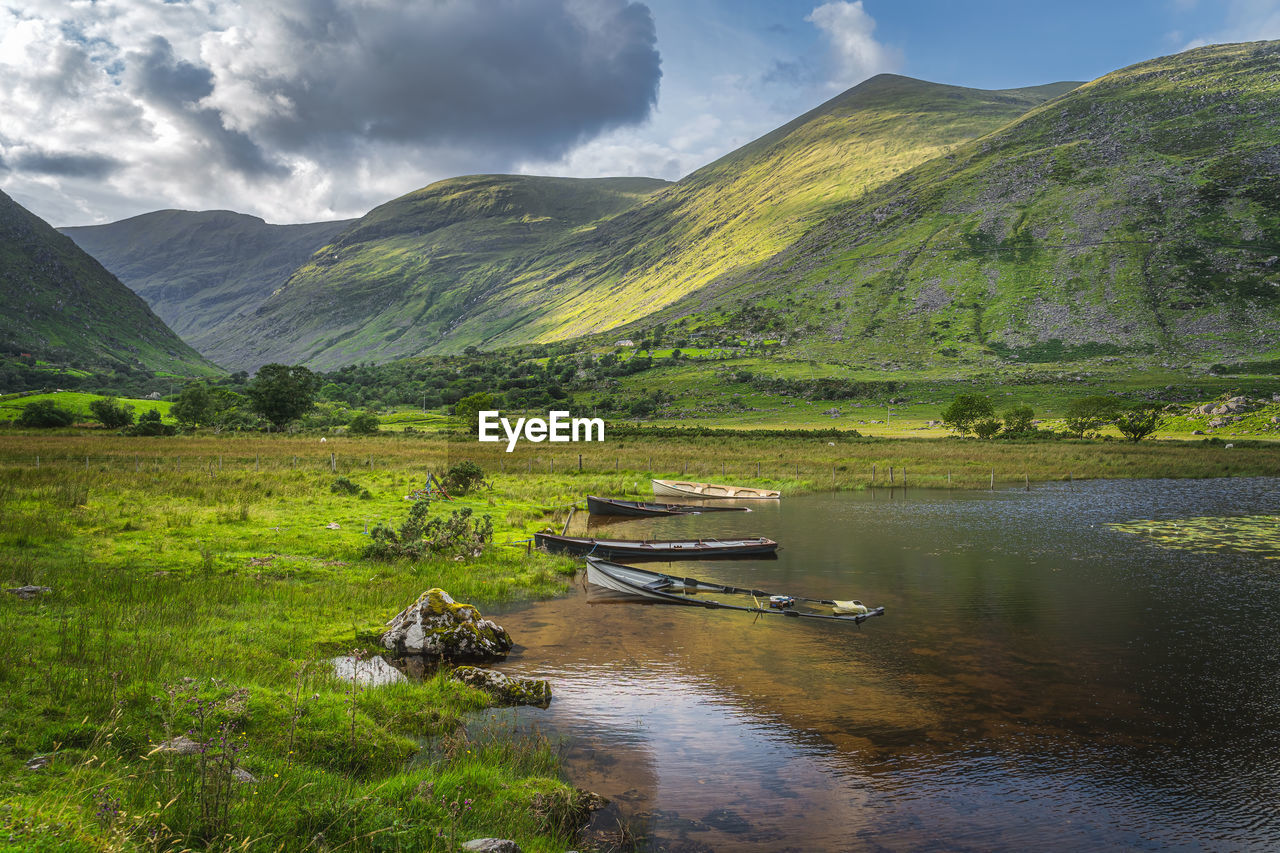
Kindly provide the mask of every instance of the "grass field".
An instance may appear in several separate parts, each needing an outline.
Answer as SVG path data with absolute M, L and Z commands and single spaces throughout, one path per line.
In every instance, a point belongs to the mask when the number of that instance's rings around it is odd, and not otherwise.
M 329 675 L 327 658 L 374 646 L 383 622 L 434 585 L 483 608 L 515 598 L 556 595 L 565 588 L 576 564 L 525 550 L 532 531 L 561 525 L 586 494 L 649 495 L 649 477 L 687 477 L 805 491 L 883 486 L 978 488 L 1071 478 L 1248 476 L 1280 474 L 1280 443 L 1251 441 L 1025 441 L 855 436 L 847 432 L 617 429 L 601 444 L 521 444 L 514 453 L 443 429 L 445 417 L 405 412 L 372 436 L 243 434 L 132 438 L 101 430 L 0 431 L 0 580 L 6 588 L 32 584 L 53 590 L 32 600 L 0 595 L 0 687 L 8 698 L 0 709 L 0 850 L 453 850 L 457 841 L 488 834 L 516 839 L 526 851 L 564 850 L 581 799 L 558 777 L 554 744 L 505 736 L 468 740 L 456 723 L 485 706 L 483 696 L 440 677 L 392 688 L 352 691 Z M 488 485 L 453 502 L 433 500 L 433 517 L 464 507 L 495 522 L 494 544 L 477 558 L 382 563 L 361 555 L 375 525 L 398 526 L 429 471 L 440 473 L 466 459 L 478 462 Z M 220 785 L 217 762 L 150 753 L 156 743 L 185 730 L 212 743 L 215 758 L 231 754 L 256 782 Z M 23 769 L 37 755 L 53 759 L 42 771 Z

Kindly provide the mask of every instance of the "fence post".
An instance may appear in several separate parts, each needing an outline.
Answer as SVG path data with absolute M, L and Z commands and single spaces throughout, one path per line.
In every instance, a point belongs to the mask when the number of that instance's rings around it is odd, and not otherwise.
M 992 491 L 994 490 L 994 468 L 991 469 L 989 490 Z
M 873 463 L 872 468 L 871 485 L 874 487 L 876 480 L 876 465 L 877 464 Z
M 331 451 L 331 472 L 336 473 L 336 452 Z
M 583 467 L 583 462 L 582 455 L 580 452 L 578 455 L 578 471 L 582 473 Z

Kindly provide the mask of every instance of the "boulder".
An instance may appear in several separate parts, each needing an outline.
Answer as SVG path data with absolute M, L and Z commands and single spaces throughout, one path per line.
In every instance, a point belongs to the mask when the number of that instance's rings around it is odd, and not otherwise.
M 375 655 L 365 658 L 352 655 L 332 659 L 335 677 L 343 681 L 367 687 L 406 682 L 406 676 L 380 656 Z
M 6 591 L 17 596 L 22 599 L 31 599 L 52 592 L 52 588 L 43 586 L 27 585 L 22 587 L 8 588 Z
M 497 671 L 473 666 L 460 666 L 453 670 L 451 678 L 486 692 L 494 699 L 496 704 L 507 706 L 520 705 L 530 705 L 540 707 L 548 707 L 551 699 L 551 689 L 547 680 L 513 677 Z
M 413 603 L 388 622 L 388 629 L 380 639 L 384 647 L 402 654 L 428 655 L 453 660 L 490 660 L 503 658 L 514 645 L 505 629 L 491 621 L 483 619 L 475 606 L 455 602 L 444 590 L 434 588 L 424 593 Z
M 495 838 L 481 838 L 468 841 L 462 844 L 462 849 L 471 853 L 522 853 L 522 849 L 515 841 Z

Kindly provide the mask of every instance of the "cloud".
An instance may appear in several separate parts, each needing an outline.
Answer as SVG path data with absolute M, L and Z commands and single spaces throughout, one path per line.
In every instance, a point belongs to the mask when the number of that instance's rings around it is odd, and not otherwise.
M 48 197 L 47 210 L 99 209 L 105 182 L 118 201 L 94 217 L 111 218 L 140 212 L 154 198 L 168 199 L 166 206 L 232 207 L 280 222 L 359 214 L 377 203 L 436 179 L 477 171 L 508 171 L 523 161 L 561 158 L 588 140 L 644 122 L 656 104 L 661 71 L 654 21 L 646 5 L 628 0 L 275 0 L 192 0 L 188 2 L 117 0 L 69 4 L 55 0 L 0 1 L 0 114 L 6 117 L 0 157 L 12 169 L 5 182 L 27 198 Z
M 1276 39 L 1280 38 L 1280 0 L 1228 0 L 1221 7 L 1225 10 L 1221 28 L 1214 32 L 1190 40 L 1183 49 L 1189 49 L 1210 44 L 1245 42 Z
M 843 90 L 879 73 L 895 71 L 902 66 L 902 55 L 900 50 L 880 44 L 873 35 L 877 23 L 863 8 L 862 0 L 847 2 L 840 1 L 817 6 L 805 19 L 818 27 L 827 39 L 830 52 L 828 78 L 829 88 Z
M 9 169 L 48 175 L 74 177 L 103 178 L 122 168 L 123 164 L 115 158 L 98 154 L 82 154 L 49 152 L 32 150 L 18 152 L 13 158 L 13 166 Z

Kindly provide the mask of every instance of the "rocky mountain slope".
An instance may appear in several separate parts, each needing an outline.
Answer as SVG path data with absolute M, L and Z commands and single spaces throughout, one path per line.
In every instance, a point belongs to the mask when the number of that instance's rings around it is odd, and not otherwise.
M 1105 76 L 1022 116 L 1007 126 L 908 171 L 835 211 L 792 246 L 750 271 L 726 276 L 687 296 L 659 318 L 710 334 L 770 334 L 826 355 L 920 363 L 964 357 L 1053 362 L 1080 353 L 1242 354 L 1280 347 L 1280 42 L 1206 47 L 1140 64 Z
M 149 213 L 105 225 L 59 228 L 139 295 L 180 336 L 199 351 L 204 349 L 213 330 L 236 313 L 254 310 L 318 249 L 351 224 L 350 220 L 291 225 L 271 225 L 257 217 L 226 211 L 194 211 L 167 210 Z
M 0 315 L 0 351 L 9 357 L 33 356 L 36 360 L 63 363 L 82 368 L 131 368 L 186 376 L 214 374 L 218 370 L 179 338 L 147 307 L 146 303 L 73 242 L 0 191 L 0 291 L 5 309 Z

